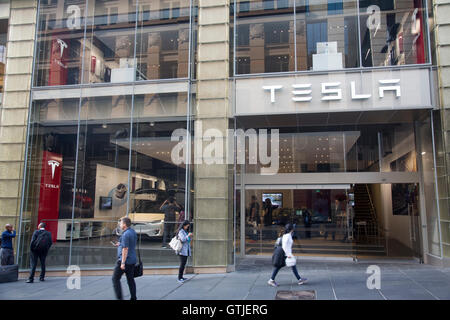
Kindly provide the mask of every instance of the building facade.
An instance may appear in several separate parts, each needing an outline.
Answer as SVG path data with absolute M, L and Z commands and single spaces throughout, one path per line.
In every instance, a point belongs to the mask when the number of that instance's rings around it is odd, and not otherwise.
M 232 1 L 228 0 L 113 0 L 5 1 L 7 37 L 0 142 L 0 222 L 15 223 L 20 234 L 16 242 L 16 258 L 23 271 L 29 267 L 29 240 L 38 222 L 46 222 L 55 243 L 49 256 L 49 269 L 64 270 L 70 265 L 78 265 L 84 270 L 105 270 L 113 267 L 115 250 L 111 243 L 117 236 L 117 219 L 129 215 L 138 234 L 145 267 L 165 273 L 179 262 L 172 250 L 163 247 L 184 218 L 193 221 L 193 256 L 189 263 L 195 272 L 232 272 L 237 257 L 270 256 L 276 239 L 286 223 L 295 223 L 297 241 L 293 252 L 301 257 L 336 257 L 350 260 L 396 258 L 406 258 L 437 265 L 448 264 L 450 253 L 449 179 L 447 78 L 447 5 L 443 1 L 401 0 L 335 0 L 331 1 L 285 0 Z M 171 196 L 181 207 L 170 221 L 160 207 Z

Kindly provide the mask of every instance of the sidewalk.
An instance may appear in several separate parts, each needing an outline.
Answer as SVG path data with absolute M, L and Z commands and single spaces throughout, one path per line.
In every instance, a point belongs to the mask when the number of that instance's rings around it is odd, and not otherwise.
M 346 300 L 359 299 L 367 300 L 402 299 L 408 300 L 417 299 L 436 300 L 450 299 L 450 268 L 441 268 L 413 263 L 389 263 L 379 262 L 378 265 L 381 269 L 381 289 L 369 290 L 366 285 L 367 278 L 371 275 L 366 274 L 367 267 L 374 263 L 327 262 L 299 261 L 298 268 L 301 276 L 309 279 L 307 284 L 298 286 L 290 268 L 283 268 L 275 279 L 280 285 L 277 289 L 266 285 L 272 270 L 270 259 L 244 259 L 238 263 L 236 272 L 224 274 L 210 274 L 186 275 L 190 280 L 183 284 L 178 284 L 176 275 L 150 275 L 136 279 L 138 299 L 167 300 L 273 300 L 278 290 L 315 290 L 316 299 Z M 103 300 L 115 299 L 110 276 L 87 276 L 81 278 L 81 290 L 69 290 L 66 286 L 67 278 L 55 277 L 48 277 L 45 282 L 36 281 L 32 284 L 26 284 L 24 278 L 17 282 L 0 284 L 0 300 L 18 300 L 22 299 L 35 300 L 45 299 L 56 300 Z M 129 298 L 125 277 L 123 277 L 122 282 L 125 299 Z

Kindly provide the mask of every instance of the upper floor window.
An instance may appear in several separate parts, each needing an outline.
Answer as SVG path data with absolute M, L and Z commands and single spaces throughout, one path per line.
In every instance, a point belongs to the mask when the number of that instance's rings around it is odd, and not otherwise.
M 40 6 L 36 47 L 37 51 L 34 86 L 51 86 L 87 83 L 125 82 L 154 79 L 175 78 L 183 78 L 188 76 L 190 30 L 189 25 L 191 0 L 59 0 L 41 0 Z
M 391 66 L 427 63 L 429 59 L 426 52 L 428 37 L 426 33 L 427 16 L 423 0 L 326 0 L 322 1 L 304 0 L 285 0 L 281 1 L 269 0 L 237 0 L 235 28 L 236 36 L 236 64 L 244 58 L 249 60 L 249 73 L 260 73 L 271 72 L 281 69 L 270 64 L 278 62 L 272 58 L 286 56 L 293 57 L 282 70 L 299 71 L 308 70 L 312 71 L 335 70 L 360 67 Z M 237 67 L 235 72 L 247 71 L 247 68 Z

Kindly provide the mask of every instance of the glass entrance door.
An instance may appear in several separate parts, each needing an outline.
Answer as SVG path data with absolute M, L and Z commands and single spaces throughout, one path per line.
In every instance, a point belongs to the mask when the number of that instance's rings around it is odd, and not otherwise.
M 422 261 L 422 238 L 420 232 L 419 188 L 417 183 L 401 184 L 386 184 L 308 185 L 246 185 L 240 192 L 240 219 L 240 255 L 263 255 L 270 256 L 273 252 L 275 242 L 283 233 L 286 224 L 293 224 L 295 229 L 293 253 L 300 256 L 331 257 L 345 257 L 359 260 L 378 258 L 417 258 Z
M 275 186 L 261 185 L 259 186 L 247 186 L 244 199 L 245 203 L 245 218 L 244 222 L 245 226 L 245 255 L 271 255 L 277 238 L 283 234 L 284 229 L 287 224 L 293 224 L 295 228 L 293 254 L 307 256 L 345 256 L 350 257 L 354 256 L 353 210 L 350 195 L 350 185 L 319 185 L 315 186 L 291 185 L 281 185 Z

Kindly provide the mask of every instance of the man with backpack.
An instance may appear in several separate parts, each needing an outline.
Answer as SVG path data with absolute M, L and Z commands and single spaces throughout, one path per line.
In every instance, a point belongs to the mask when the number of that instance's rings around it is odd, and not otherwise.
M 51 232 L 45 230 L 46 224 L 42 222 L 39 224 L 38 229 L 33 234 L 32 239 L 30 245 L 31 267 L 29 278 L 26 283 L 34 283 L 34 276 L 37 265 L 38 259 L 40 260 L 41 266 L 40 281 L 44 281 L 45 277 L 45 261 L 49 250 L 52 244 L 52 239 Z

